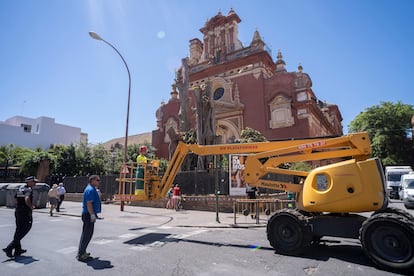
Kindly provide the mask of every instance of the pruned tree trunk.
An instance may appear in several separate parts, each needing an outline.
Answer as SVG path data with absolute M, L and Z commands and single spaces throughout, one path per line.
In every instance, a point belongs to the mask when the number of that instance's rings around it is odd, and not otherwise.
M 50 159 L 46 158 L 40 161 L 36 176 L 39 180 L 43 182 L 49 174 L 50 170 Z
M 181 132 L 185 132 L 189 130 L 190 128 L 190 122 L 188 117 L 189 103 L 188 95 L 189 85 L 189 73 L 188 58 L 184 58 L 183 60 L 182 58 L 182 65 L 180 74 L 177 75 L 176 80 L 176 86 L 179 92 L 180 106 L 179 116 L 181 121 L 180 124 L 180 130 Z

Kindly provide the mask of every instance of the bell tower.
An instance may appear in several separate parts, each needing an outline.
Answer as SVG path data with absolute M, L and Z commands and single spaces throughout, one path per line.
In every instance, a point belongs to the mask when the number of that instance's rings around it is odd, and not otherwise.
M 219 10 L 218 14 L 206 22 L 204 27 L 199 30 L 203 35 L 203 41 L 204 39 L 202 57 L 200 62 L 209 61 L 216 63 L 224 62 L 228 53 L 241 49 L 242 45 L 238 38 L 238 24 L 242 21 L 232 8 L 231 8 L 227 16 L 223 16 Z

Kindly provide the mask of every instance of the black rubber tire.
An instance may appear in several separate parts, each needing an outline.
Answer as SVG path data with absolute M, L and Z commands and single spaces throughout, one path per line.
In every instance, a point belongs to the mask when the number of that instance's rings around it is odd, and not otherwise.
M 405 217 L 405 216 L 394 213 L 379 213 L 373 215 L 364 222 L 360 230 L 360 240 L 366 255 L 379 267 L 403 271 L 414 269 L 414 223 Z
M 289 209 L 283 209 L 276 212 L 270 219 L 267 225 L 267 237 L 271 245 L 276 251 L 277 253 L 287 255 L 298 255 L 302 253 L 310 246 L 312 239 L 312 234 L 311 229 L 304 219 L 305 217 L 295 210 Z
M 414 221 L 414 217 L 408 212 L 404 210 L 398 208 L 392 207 L 387 207 L 386 209 L 377 211 L 373 214 L 385 213 L 396 214 L 405 217 L 410 220 Z

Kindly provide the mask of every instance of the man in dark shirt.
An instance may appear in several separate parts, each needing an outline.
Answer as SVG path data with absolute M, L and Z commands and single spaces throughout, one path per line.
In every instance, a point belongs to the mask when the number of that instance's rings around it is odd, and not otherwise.
M 33 197 L 32 188 L 39 181 L 34 176 L 26 177 L 26 186 L 20 187 L 15 196 L 16 204 L 15 212 L 16 226 L 15 234 L 13 239 L 7 247 L 3 249 L 3 250 L 9 258 L 13 257 L 13 249 L 14 251 L 14 256 L 19 256 L 27 251 L 21 248 L 21 241 L 25 235 L 29 232 L 32 226 L 33 219 L 32 218 L 32 209 L 34 208 L 32 204 Z
M 87 247 L 92 238 L 94 230 L 94 226 L 97 218 L 97 214 L 101 212 L 101 202 L 99 194 L 97 190 L 100 184 L 100 177 L 97 175 L 91 175 L 89 178 L 89 182 L 85 189 L 83 194 L 82 215 L 83 227 L 78 250 L 77 259 L 80 261 L 85 262 L 93 258 L 86 251 Z

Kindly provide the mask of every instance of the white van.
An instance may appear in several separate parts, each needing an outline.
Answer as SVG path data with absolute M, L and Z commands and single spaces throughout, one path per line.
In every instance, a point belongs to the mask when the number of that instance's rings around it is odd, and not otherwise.
M 401 188 L 402 188 L 400 192 L 401 199 L 403 200 L 404 205 L 407 209 L 414 208 L 414 172 L 410 172 L 409 174 L 402 175 L 401 178 Z
M 413 172 L 412 168 L 409 166 L 386 166 L 385 169 L 385 177 L 387 185 L 387 190 L 388 194 L 391 199 L 401 199 L 400 192 L 402 187 L 401 186 L 401 176 L 408 173 Z

